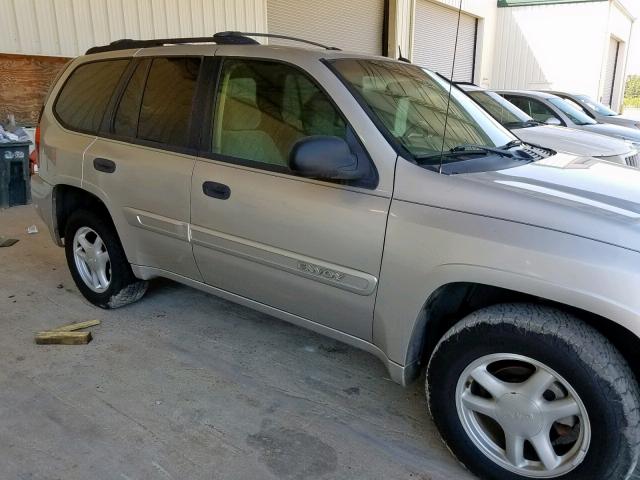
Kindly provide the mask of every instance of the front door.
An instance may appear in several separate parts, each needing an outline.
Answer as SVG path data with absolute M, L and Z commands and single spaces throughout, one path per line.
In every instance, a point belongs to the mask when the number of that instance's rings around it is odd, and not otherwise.
M 307 74 L 292 66 L 272 61 L 259 60 L 225 59 L 222 64 L 207 157 L 197 158 L 193 174 L 191 234 L 196 261 L 205 281 L 211 285 L 366 340 L 371 340 L 372 318 L 390 198 L 372 189 L 376 179 L 375 167 L 370 163 L 371 177 L 355 185 L 334 183 L 303 178 L 295 175 L 288 168 L 288 156 L 292 146 L 298 139 L 311 135 L 329 135 L 344 138 L 361 161 L 371 162 L 353 131 L 331 100 Z

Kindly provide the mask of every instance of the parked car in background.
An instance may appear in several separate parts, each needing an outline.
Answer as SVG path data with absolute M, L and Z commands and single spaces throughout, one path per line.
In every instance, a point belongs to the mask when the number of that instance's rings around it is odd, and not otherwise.
M 366 350 L 383 361 L 392 380 L 405 385 L 426 372 L 427 405 L 448 447 L 482 479 L 521 480 L 536 478 L 571 480 L 628 478 L 640 455 L 640 393 L 636 378 L 640 345 L 640 231 L 640 171 L 621 165 L 524 144 L 469 97 L 438 76 L 401 61 L 338 51 L 260 45 L 249 36 L 229 32 L 204 39 L 124 40 L 92 50 L 69 64 L 46 100 L 39 125 L 38 174 L 32 177 L 34 203 L 56 243 L 64 248 L 71 275 L 87 301 L 108 310 L 141 299 L 151 278 L 165 277 L 245 305 Z
M 626 141 L 586 131 L 545 124 L 536 120 L 497 93 L 474 85 L 459 83 L 457 85 L 506 128 L 510 129 L 516 136 L 525 142 L 551 148 L 555 150 L 577 155 L 590 156 L 605 160 L 632 166 L 640 166 L 640 151 L 630 143 Z
M 556 91 L 548 91 L 551 93 L 564 99 L 576 108 L 580 109 L 592 118 L 599 122 L 612 124 L 632 128 L 640 129 L 640 121 L 635 119 L 623 116 L 608 107 L 586 95 L 582 94 L 574 94 Z
M 640 130 L 617 125 L 600 123 L 582 111 L 574 107 L 562 98 L 547 92 L 516 90 L 497 90 L 495 91 L 535 119 L 544 123 L 578 129 L 631 141 L 636 147 L 640 147 Z

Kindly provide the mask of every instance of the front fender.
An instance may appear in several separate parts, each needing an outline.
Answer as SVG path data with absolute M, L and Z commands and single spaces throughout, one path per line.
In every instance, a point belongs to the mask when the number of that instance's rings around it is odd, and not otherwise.
M 475 283 L 499 287 L 547 299 L 591 312 L 614 321 L 640 338 L 640 329 L 640 255 L 632 251 L 573 235 L 508 221 L 394 200 L 392 204 L 373 325 L 373 341 L 394 362 L 407 367 L 413 362 L 411 344 L 416 335 L 430 335 L 419 328 L 425 323 L 423 313 L 426 302 L 443 285 L 460 282 Z

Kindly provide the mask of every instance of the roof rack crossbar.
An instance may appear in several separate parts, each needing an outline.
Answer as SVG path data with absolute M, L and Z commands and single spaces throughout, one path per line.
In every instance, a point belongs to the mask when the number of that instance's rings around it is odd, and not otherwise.
M 226 37 L 240 36 L 241 37 L 255 37 L 274 38 L 281 39 L 303 43 L 322 48 L 328 50 L 340 51 L 339 48 L 304 39 L 299 38 L 285 35 L 269 33 L 250 32 L 229 31 L 217 33 L 215 36 Z

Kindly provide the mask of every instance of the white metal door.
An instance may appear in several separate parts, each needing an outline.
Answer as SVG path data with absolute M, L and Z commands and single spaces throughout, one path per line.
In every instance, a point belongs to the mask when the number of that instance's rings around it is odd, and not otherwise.
M 615 86 L 616 68 L 619 54 L 620 42 L 612 38 L 610 38 L 608 54 L 605 75 L 605 82 L 602 97 L 602 102 L 611 107 L 613 100 L 613 95 Z
M 345 50 L 374 55 L 382 55 L 382 41 L 384 10 L 384 0 L 351 0 L 347 2 L 340 0 L 325 0 L 321 2 L 310 0 L 267 0 L 267 21 L 269 33 L 282 34 L 302 38 L 337 47 Z M 270 44 L 292 44 L 286 41 L 271 39 Z
M 415 12 L 415 23 L 413 45 L 413 63 L 428 68 L 449 78 L 451 75 L 458 22 L 458 11 L 424 0 L 417 0 Z M 461 12 L 453 80 L 472 82 L 474 78 L 474 69 L 477 32 L 477 18 Z

